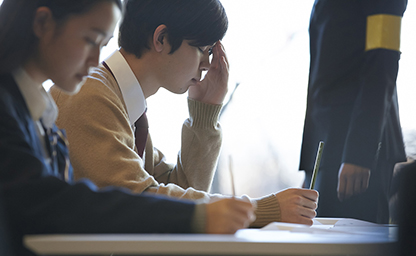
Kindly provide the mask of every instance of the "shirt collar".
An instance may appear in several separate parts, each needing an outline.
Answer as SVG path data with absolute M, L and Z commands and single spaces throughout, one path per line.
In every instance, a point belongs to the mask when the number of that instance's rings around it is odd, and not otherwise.
M 122 54 L 117 50 L 104 61 L 110 69 L 114 76 L 119 86 L 123 96 L 124 101 L 126 105 L 129 119 L 132 126 L 137 120 L 145 111 L 147 107 L 146 104 L 146 100 L 139 82 L 130 67 Z
M 38 122 L 42 117 L 42 122 L 46 127 L 51 128 L 56 120 L 58 113 L 58 109 L 55 103 L 52 98 L 42 85 L 43 84 L 36 83 L 22 67 L 12 72 L 13 77 L 17 84 L 22 94 L 33 120 Z

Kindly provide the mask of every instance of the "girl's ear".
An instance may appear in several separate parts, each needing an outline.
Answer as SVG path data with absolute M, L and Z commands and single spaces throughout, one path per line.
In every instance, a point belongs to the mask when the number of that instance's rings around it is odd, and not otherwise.
M 33 30 L 36 37 L 41 38 L 55 29 L 56 24 L 51 11 L 49 8 L 45 7 L 39 7 L 36 11 L 33 24 Z
M 156 29 L 153 35 L 152 42 L 154 49 L 158 52 L 162 52 L 169 44 L 167 40 L 167 29 L 166 25 L 159 25 Z

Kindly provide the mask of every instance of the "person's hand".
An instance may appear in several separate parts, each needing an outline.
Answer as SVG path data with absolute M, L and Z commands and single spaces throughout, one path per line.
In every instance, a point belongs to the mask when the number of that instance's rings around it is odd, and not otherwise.
M 275 195 L 279 203 L 281 212 L 281 222 L 299 223 L 298 224 L 312 225 L 313 223 L 312 219 L 316 216 L 316 211 L 319 194 L 316 190 L 291 188 L 281 191 Z
M 340 168 L 338 176 L 338 185 L 337 190 L 338 194 L 338 198 L 342 203 L 342 201 L 350 198 L 351 196 L 358 195 L 366 191 L 368 187 L 371 172 L 370 169 L 363 167 L 347 163 L 343 163 Z
M 206 205 L 206 223 L 205 229 L 206 233 L 211 234 L 234 234 L 238 229 L 247 228 L 251 222 L 255 221 L 255 216 L 254 211 L 255 209 L 251 203 L 244 200 L 233 198 L 229 198 L 227 199 L 223 199 Z
M 208 71 L 206 75 L 203 80 L 192 86 L 189 89 L 188 95 L 191 99 L 214 105 L 222 104 L 228 89 L 229 66 L 225 51 L 223 46 L 219 40 L 212 49 L 213 55 L 212 62 Z

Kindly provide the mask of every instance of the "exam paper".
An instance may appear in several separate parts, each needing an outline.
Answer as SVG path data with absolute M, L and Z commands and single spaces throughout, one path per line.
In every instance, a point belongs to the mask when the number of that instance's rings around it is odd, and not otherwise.
M 273 222 L 262 228 L 261 230 L 275 230 L 295 232 L 312 233 L 338 233 L 353 234 L 362 233 L 362 231 L 371 232 L 376 232 L 385 226 L 365 221 L 355 219 L 343 218 L 313 218 L 313 225 L 311 226 L 299 224 L 278 222 Z
M 338 226 L 336 227 L 343 226 L 378 226 L 380 225 L 375 223 L 349 218 L 314 218 L 313 220 L 313 224 L 312 226 L 327 225 Z

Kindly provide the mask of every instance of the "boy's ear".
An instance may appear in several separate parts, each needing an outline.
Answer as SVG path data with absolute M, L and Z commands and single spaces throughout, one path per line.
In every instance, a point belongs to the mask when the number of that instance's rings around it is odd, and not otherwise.
M 168 44 L 167 39 L 167 29 L 166 25 L 159 25 L 156 29 L 153 35 L 153 39 L 152 42 L 154 47 L 157 52 L 161 52 L 166 48 Z
M 51 11 L 48 7 L 39 7 L 36 11 L 33 23 L 33 30 L 36 37 L 40 38 L 44 36 L 49 32 L 50 32 L 54 29 L 56 24 Z

